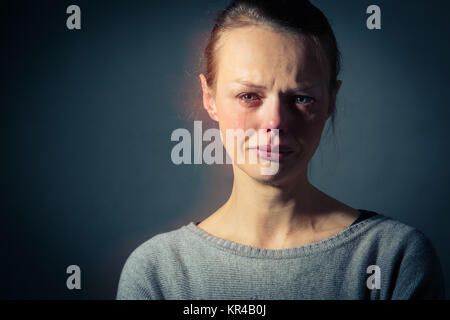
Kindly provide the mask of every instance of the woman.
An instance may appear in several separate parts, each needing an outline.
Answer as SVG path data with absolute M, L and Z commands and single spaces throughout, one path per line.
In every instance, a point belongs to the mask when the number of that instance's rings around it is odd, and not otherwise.
M 327 195 L 310 184 L 307 177 L 307 166 L 318 146 L 326 120 L 334 118 L 336 97 L 342 82 L 337 79 L 339 71 L 339 53 L 333 32 L 323 13 L 307 1 L 263 1 L 237 0 L 219 14 L 205 53 L 207 65 L 205 74 L 200 75 L 204 107 L 212 119 L 218 122 L 224 146 L 233 160 L 234 183 L 230 197 L 222 207 L 199 223 L 190 223 L 176 230 L 154 236 L 133 251 L 122 270 L 117 299 L 421 299 L 444 298 L 444 292 L 441 267 L 431 243 L 420 231 L 378 213 L 353 208 Z M 226 131 L 253 130 L 249 135 L 230 139 Z M 277 169 L 270 174 L 263 174 L 263 168 L 275 163 Z M 245 159 L 256 156 L 257 163 L 237 161 L 239 155 Z

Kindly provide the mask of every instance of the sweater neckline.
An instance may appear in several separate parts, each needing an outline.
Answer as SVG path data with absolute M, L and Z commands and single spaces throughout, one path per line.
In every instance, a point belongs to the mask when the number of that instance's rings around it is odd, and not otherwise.
M 218 237 L 211 234 L 197 226 L 193 220 L 183 227 L 186 231 L 193 233 L 206 243 L 215 247 L 238 255 L 256 258 L 287 258 L 307 255 L 326 250 L 336 247 L 355 239 L 362 234 L 375 223 L 388 218 L 375 212 L 362 209 L 357 209 L 363 214 L 369 212 L 375 213 L 368 218 L 359 222 L 351 224 L 350 226 L 338 233 L 328 238 L 310 244 L 282 249 L 271 249 L 261 248 L 240 243 Z M 359 219 L 358 217 L 355 222 Z

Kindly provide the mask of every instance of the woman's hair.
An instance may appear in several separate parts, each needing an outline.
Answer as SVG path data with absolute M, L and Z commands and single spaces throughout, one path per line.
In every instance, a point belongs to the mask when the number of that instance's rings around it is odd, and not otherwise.
M 330 25 L 327 19 L 321 11 L 307 0 L 234 0 L 223 10 L 218 13 L 215 22 L 216 22 L 210 35 L 209 41 L 205 49 L 204 54 L 206 61 L 206 71 L 205 76 L 209 87 L 214 88 L 216 83 L 217 67 L 217 52 L 219 48 L 219 42 L 221 35 L 225 32 L 235 28 L 247 26 L 269 26 L 276 30 L 286 31 L 292 34 L 311 40 L 317 49 L 319 59 L 325 58 L 325 61 L 329 67 L 330 77 L 329 90 L 334 89 L 337 83 L 337 77 L 341 67 L 340 56 L 335 37 Z M 334 124 L 335 110 L 333 110 L 331 118 L 332 126 L 334 132 Z

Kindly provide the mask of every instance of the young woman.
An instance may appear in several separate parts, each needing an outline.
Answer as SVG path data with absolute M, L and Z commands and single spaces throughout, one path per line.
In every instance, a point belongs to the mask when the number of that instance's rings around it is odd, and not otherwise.
M 223 144 L 233 160 L 234 181 L 231 195 L 224 205 L 201 222 L 192 222 L 176 230 L 156 235 L 135 249 L 128 259 L 122 271 L 117 295 L 117 299 L 411 299 L 416 298 L 429 299 L 444 298 L 444 293 L 441 267 L 432 245 L 420 231 L 381 214 L 351 207 L 327 195 L 310 184 L 307 177 L 307 166 L 319 144 L 326 121 L 334 118 L 336 97 L 342 82 L 337 79 L 339 71 L 339 53 L 333 32 L 323 13 L 307 1 L 264 1 L 237 0 L 219 13 L 205 52 L 206 72 L 200 75 L 204 107 L 212 119 L 218 122 Z M 230 140 L 226 130 L 255 130 L 247 136 Z M 262 167 L 277 163 L 277 170 L 272 174 L 262 174 Z M 259 159 L 257 163 L 235 161 L 240 155 L 247 159 L 253 155 Z

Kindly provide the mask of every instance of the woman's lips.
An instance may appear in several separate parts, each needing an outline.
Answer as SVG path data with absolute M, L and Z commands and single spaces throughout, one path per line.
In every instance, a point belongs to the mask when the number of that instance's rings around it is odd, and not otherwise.
M 287 157 L 293 153 L 294 153 L 293 149 L 290 148 L 285 146 L 272 146 L 269 145 L 265 146 L 261 146 L 250 148 L 248 149 L 257 151 L 257 153 L 258 157 L 264 159 L 273 161 L 277 161 L 285 159 Z

